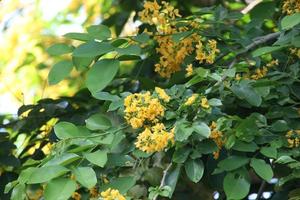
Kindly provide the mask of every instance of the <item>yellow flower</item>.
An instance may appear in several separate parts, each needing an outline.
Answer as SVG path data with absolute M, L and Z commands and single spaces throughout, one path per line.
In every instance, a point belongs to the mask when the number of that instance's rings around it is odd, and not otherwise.
M 289 15 L 300 12 L 300 1 L 298 0 L 285 0 L 283 4 L 282 9 L 283 13 L 287 13 L 285 14 Z
M 158 44 L 158 48 L 157 46 L 156 51 L 160 55 L 159 64 L 158 62 L 155 66 L 155 72 L 156 72 L 161 76 L 165 78 L 169 78 L 172 74 L 178 71 L 180 71 L 182 62 L 183 62 L 186 57 L 187 56 L 192 54 L 194 50 L 195 49 L 193 44 L 194 42 L 199 40 L 199 36 L 195 34 L 192 34 L 192 35 L 183 39 L 178 42 L 175 42 L 172 37 L 173 36 L 166 35 L 168 36 L 155 36 L 155 38 Z M 177 30 L 173 29 L 169 30 L 167 34 L 177 33 Z
M 164 1 L 163 0 L 162 5 L 159 5 L 155 0 L 154 2 L 148 1 L 147 0 L 144 4 L 144 9 L 140 12 L 138 14 L 140 17 L 141 21 L 147 23 L 151 25 L 162 26 L 166 25 L 170 20 L 174 20 L 176 17 L 180 17 L 179 11 L 180 10 L 176 9 L 168 3 Z
M 95 198 L 99 196 L 98 189 L 95 187 L 91 187 L 93 188 L 89 189 L 89 193 L 90 197 Z
M 214 159 L 218 159 L 219 157 L 219 153 L 221 149 L 224 144 L 223 135 L 223 133 L 217 129 L 217 124 L 213 121 L 210 126 L 211 132 L 210 137 L 216 144 L 218 148 L 218 150 L 213 153 L 214 157 Z
M 199 40 L 197 45 L 196 46 L 196 60 L 197 60 L 201 63 L 205 63 L 212 64 L 214 61 L 217 53 L 221 52 L 219 51 L 221 50 L 217 49 L 217 42 L 214 40 L 208 40 L 208 44 L 207 44 L 204 46 L 203 42 L 200 40 Z
M 165 90 L 158 87 L 155 87 L 155 91 L 158 95 L 160 99 L 161 99 L 165 102 L 169 102 L 170 101 L 170 97 L 165 91 Z
M 193 94 L 192 96 L 188 98 L 186 102 L 184 104 L 185 106 L 189 106 L 193 104 L 196 100 L 198 96 L 198 94 Z
M 210 106 L 206 97 L 203 97 L 201 100 L 201 106 L 204 108 L 208 109 Z
M 81 198 L 81 194 L 77 192 L 75 192 L 72 194 L 72 198 L 75 200 L 80 200 Z
M 168 146 L 169 142 L 174 143 L 174 128 L 169 132 L 166 131 L 163 123 L 157 123 L 157 124 L 153 126 L 150 128 L 146 128 L 143 132 L 139 134 L 137 138 L 137 142 L 135 144 L 136 147 L 142 151 L 149 153 L 152 153 L 162 151 Z
M 290 48 L 290 53 L 293 55 L 298 56 L 296 57 L 300 58 L 300 48 Z
M 101 192 L 101 196 L 103 199 L 104 200 L 126 200 L 126 198 L 122 195 L 121 195 L 119 191 L 115 189 L 108 188 L 106 191 Z
M 300 145 L 300 130 L 291 130 L 287 132 L 285 136 L 287 139 L 288 144 L 289 142 L 289 147 L 292 148 L 296 147 L 297 149 Z
M 280 65 L 279 64 L 279 63 L 278 59 L 274 59 L 276 60 L 273 60 L 270 62 L 266 64 L 266 67 L 270 68 L 276 66 Z
M 186 76 L 188 77 L 192 75 L 193 73 L 193 68 L 192 64 L 188 64 L 190 65 L 187 65 L 186 72 Z
M 161 104 L 158 98 L 155 98 L 151 96 L 150 92 L 145 92 L 147 93 L 138 93 L 127 96 L 124 101 L 125 111 L 124 109 L 125 114 L 125 118 L 130 125 L 135 129 L 142 127 L 145 123 L 145 122 L 150 123 L 156 123 L 158 120 L 158 118 L 164 116 L 164 108 Z

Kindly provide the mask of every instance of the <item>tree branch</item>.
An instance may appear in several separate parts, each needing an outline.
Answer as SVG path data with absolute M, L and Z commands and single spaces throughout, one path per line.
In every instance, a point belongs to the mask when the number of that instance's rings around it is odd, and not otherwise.
M 259 200 L 264 191 L 264 189 L 266 185 L 266 181 L 264 180 L 263 180 L 260 186 L 259 190 L 257 194 L 256 200 Z
M 161 182 L 159 188 L 162 188 L 164 185 L 167 174 L 172 165 L 172 163 L 170 163 L 163 172 L 163 178 L 162 176 Z M 153 198 L 153 200 L 156 200 L 158 198 L 158 194 L 156 194 Z
M 255 0 L 253 1 L 246 6 L 241 12 L 242 14 L 246 14 L 252 10 L 255 6 L 263 1 L 264 0 Z
M 258 37 L 253 39 L 253 43 L 252 43 L 248 45 L 243 49 L 241 49 L 230 63 L 228 66 L 228 70 L 229 69 L 233 68 L 236 63 L 240 57 L 254 48 L 260 45 L 261 44 L 265 43 L 278 37 L 279 37 L 280 33 L 281 32 L 275 32 L 277 33 L 272 33 L 267 35 Z M 220 81 L 219 81 L 213 86 L 217 86 L 220 85 L 227 77 L 227 75 L 223 75 Z

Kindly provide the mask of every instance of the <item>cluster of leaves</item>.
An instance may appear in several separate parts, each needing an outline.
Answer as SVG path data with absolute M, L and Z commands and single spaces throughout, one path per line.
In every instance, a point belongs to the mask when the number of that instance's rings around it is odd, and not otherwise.
M 160 196 L 165 198 L 180 199 L 211 199 L 214 191 L 218 191 L 221 199 L 244 199 L 251 193 L 258 193 L 258 198 L 264 190 L 269 191 L 273 199 L 299 199 L 300 173 L 300 162 L 299 135 L 295 132 L 292 138 L 287 137 L 287 132 L 300 129 L 299 97 L 300 92 L 299 77 L 299 57 L 291 53 L 290 48 L 300 48 L 300 12 L 285 17 L 280 10 L 282 1 L 265 1 L 255 6 L 247 15 L 219 6 L 197 9 L 191 15 L 179 18 L 175 25 L 181 26 L 197 21 L 202 27 L 175 33 L 171 36 L 176 43 L 194 33 L 199 34 L 202 38 L 217 40 L 220 53 L 213 64 L 200 64 L 193 54 L 187 56 L 182 64 L 182 70 L 186 67 L 186 63 L 193 63 L 194 71 L 191 76 L 186 76 L 183 70 L 172 75 L 170 79 L 163 79 L 154 72 L 154 65 L 159 59 L 159 55 L 156 51 L 157 43 L 153 35 L 144 32 L 145 27 L 156 34 L 155 27 L 143 23 L 139 33 L 134 36 L 112 38 L 111 29 L 102 24 L 88 27 L 85 33 L 69 33 L 64 36 L 69 39 L 81 41 L 81 44 L 75 47 L 62 43 L 51 46 L 47 51 L 54 56 L 72 53 L 72 61 L 63 59 L 55 64 L 49 74 L 49 83 L 55 84 L 67 77 L 73 67 L 85 76 L 85 84 L 88 90 L 83 91 L 71 98 L 64 98 L 57 100 L 43 100 L 36 105 L 22 107 L 19 114 L 28 112 L 19 122 L 17 133 L 30 133 L 32 145 L 27 148 L 35 145 L 37 140 L 46 143 L 50 142 L 53 146 L 48 155 L 43 155 L 23 162 L 17 179 L 6 185 L 5 192 L 11 192 L 11 199 L 28 199 L 28 191 L 32 192 L 43 191 L 43 195 L 46 200 L 76 198 L 75 193 L 85 199 L 99 198 L 101 192 L 109 188 L 116 189 L 128 199 L 156 199 Z M 175 126 L 175 140 L 174 145 L 164 151 L 149 154 L 135 148 L 136 135 L 142 131 L 132 129 L 124 119 L 124 98 L 134 92 L 152 91 L 156 87 L 164 88 L 171 99 L 166 107 L 163 123 L 171 127 Z M 203 108 L 194 102 L 188 105 L 183 104 L 193 93 L 208 98 L 208 107 Z M 268 69 L 267 73 L 257 78 L 237 75 L 258 73 L 257 69 L 267 66 L 273 60 L 278 60 L 278 65 Z M 39 128 L 53 118 L 57 118 L 59 122 L 47 134 L 46 141 Z M 219 143 L 211 136 L 216 128 L 220 132 Z M 214 156 L 214 152 L 219 152 L 219 156 Z M 212 128 L 213 121 L 216 127 Z

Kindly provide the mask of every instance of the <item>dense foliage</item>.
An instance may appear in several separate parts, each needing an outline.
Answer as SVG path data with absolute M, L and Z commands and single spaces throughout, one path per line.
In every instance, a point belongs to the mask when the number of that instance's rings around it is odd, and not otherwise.
M 7 194 L 14 200 L 29 199 L 63 200 L 68 199 L 102 199 L 106 200 L 143 199 L 245 199 L 254 192 L 259 200 L 266 191 L 271 199 L 300 199 L 300 104 L 299 60 L 300 56 L 300 2 L 296 0 L 279 1 L 254 1 L 246 7 L 241 3 L 223 1 L 210 7 L 200 7 L 196 4 L 190 5 L 173 2 L 147 1 L 142 4 L 132 0 L 130 11 L 134 14 L 133 19 L 141 23 L 136 35 L 120 35 L 120 29 L 114 37 L 108 19 L 101 24 L 88 26 L 85 33 L 67 33 L 64 42 L 52 45 L 46 51 L 58 61 L 52 68 L 48 76 L 49 84 L 56 84 L 69 76 L 72 70 L 76 70 L 85 80 L 85 87 L 73 96 L 56 99 L 43 99 L 34 105 L 24 105 L 19 110 L 19 118 L 2 126 L 8 131 L 0 135 L 1 149 L 1 182 Z

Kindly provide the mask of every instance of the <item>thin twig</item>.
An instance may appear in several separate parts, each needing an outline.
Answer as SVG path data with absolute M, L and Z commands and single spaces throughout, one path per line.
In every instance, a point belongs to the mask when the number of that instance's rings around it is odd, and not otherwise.
M 170 168 L 171 168 L 172 164 L 173 163 L 170 163 L 163 172 L 163 178 L 162 176 L 161 182 L 159 188 L 162 188 L 164 186 L 166 177 Z M 153 200 L 156 200 L 158 196 L 158 194 L 156 194 L 153 198 Z
M 280 33 L 281 32 L 275 32 L 277 33 L 272 33 L 267 35 L 258 37 L 254 39 L 253 38 L 253 43 L 250 44 L 244 48 L 239 51 L 238 52 L 234 58 L 228 66 L 228 70 L 229 69 L 233 68 L 236 63 L 240 57 L 254 48 L 261 44 L 265 43 L 278 37 L 279 37 Z M 220 81 L 217 82 L 213 87 L 220 85 L 227 77 L 227 75 L 223 75 Z
M 257 194 L 256 200 L 259 200 L 261 197 L 264 191 L 264 189 L 266 185 L 266 182 L 267 181 L 263 180 L 260 186 L 259 190 Z
M 264 0 L 255 0 L 253 1 L 246 6 L 241 12 L 242 14 L 246 14 L 252 10 L 255 6 L 263 1 Z

